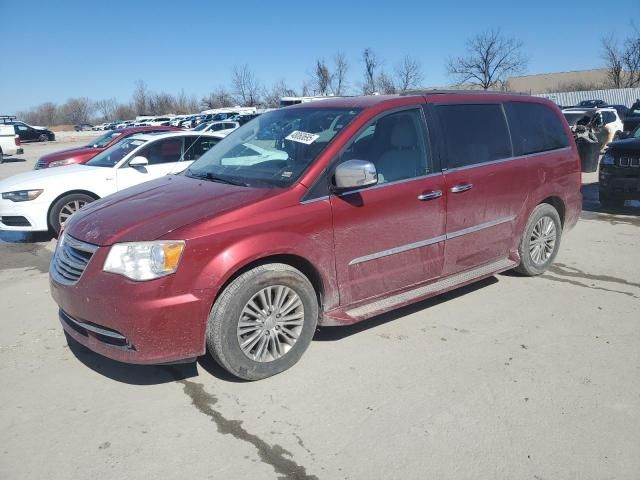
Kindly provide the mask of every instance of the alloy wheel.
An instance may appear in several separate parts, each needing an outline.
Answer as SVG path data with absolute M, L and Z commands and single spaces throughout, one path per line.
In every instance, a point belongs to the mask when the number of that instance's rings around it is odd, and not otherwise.
M 264 288 L 254 295 L 245 305 L 240 316 L 237 328 L 237 339 L 244 354 L 249 358 L 257 362 L 268 362 L 276 360 L 285 355 L 296 343 L 301 334 L 304 322 L 304 307 L 300 296 L 291 288 L 281 285 L 275 285 Z
M 63 206 L 59 214 L 59 222 L 62 227 L 66 221 L 71 215 L 87 204 L 87 202 L 82 200 L 73 200 Z
M 551 218 L 546 215 L 538 220 L 533 229 L 529 243 L 529 250 L 532 262 L 537 265 L 542 265 L 546 263 L 553 253 L 557 239 L 557 233 L 555 224 Z

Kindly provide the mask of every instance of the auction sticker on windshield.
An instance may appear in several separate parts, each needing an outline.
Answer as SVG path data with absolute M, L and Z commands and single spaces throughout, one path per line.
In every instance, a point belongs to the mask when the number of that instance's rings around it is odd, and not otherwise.
M 301 131 L 293 131 L 284 139 L 301 143 L 308 145 L 312 144 L 315 140 L 319 138 L 319 135 Z

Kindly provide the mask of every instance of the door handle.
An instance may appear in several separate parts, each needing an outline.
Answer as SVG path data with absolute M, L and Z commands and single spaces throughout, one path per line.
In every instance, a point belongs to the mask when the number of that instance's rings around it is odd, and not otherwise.
M 435 191 L 431 191 L 425 192 L 421 194 L 416 198 L 421 201 L 425 201 L 434 199 L 438 198 L 442 196 L 442 191 L 436 190 Z
M 469 183 L 465 183 L 467 184 L 460 184 L 455 186 L 451 188 L 451 192 L 454 193 L 459 193 L 467 191 L 473 188 L 473 184 Z

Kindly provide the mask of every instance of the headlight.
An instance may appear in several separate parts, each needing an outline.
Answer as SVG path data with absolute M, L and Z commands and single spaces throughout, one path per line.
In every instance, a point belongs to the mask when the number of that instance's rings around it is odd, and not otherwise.
M 174 273 L 177 269 L 185 245 L 185 241 L 156 241 L 152 242 L 142 242 L 120 243 L 112 246 L 106 258 L 103 271 L 122 275 L 133 280 L 141 281 L 159 278 Z
M 72 157 L 71 159 L 67 159 L 51 162 L 48 166 L 48 168 L 63 166 L 67 165 L 74 164 L 76 163 L 74 159 Z
M 35 189 L 33 190 L 26 190 L 7 192 L 2 193 L 2 199 L 6 200 L 10 200 L 14 202 L 19 202 L 30 201 L 35 199 L 44 191 L 41 189 Z
M 606 152 L 602 158 L 601 162 L 603 166 L 604 165 L 614 165 L 615 163 L 615 159 L 611 153 L 610 152 Z

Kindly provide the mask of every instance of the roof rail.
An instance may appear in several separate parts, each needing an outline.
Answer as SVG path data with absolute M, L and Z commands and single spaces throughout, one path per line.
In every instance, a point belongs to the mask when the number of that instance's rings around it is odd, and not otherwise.
M 13 122 L 15 122 L 17 118 L 15 115 L 0 115 L 0 124 L 5 124 L 3 125 L 9 124 L 13 124 Z
M 509 92 L 490 90 L 462 90 L 440 89 L 416 89 L 414 90 L 407 90 L 400 93 L 401 96 L 420 95 L 433 95 L 456 94 L 482 94 L 505 95 L 517 95 L 528 96 L 529 94 L 521 92 Z

